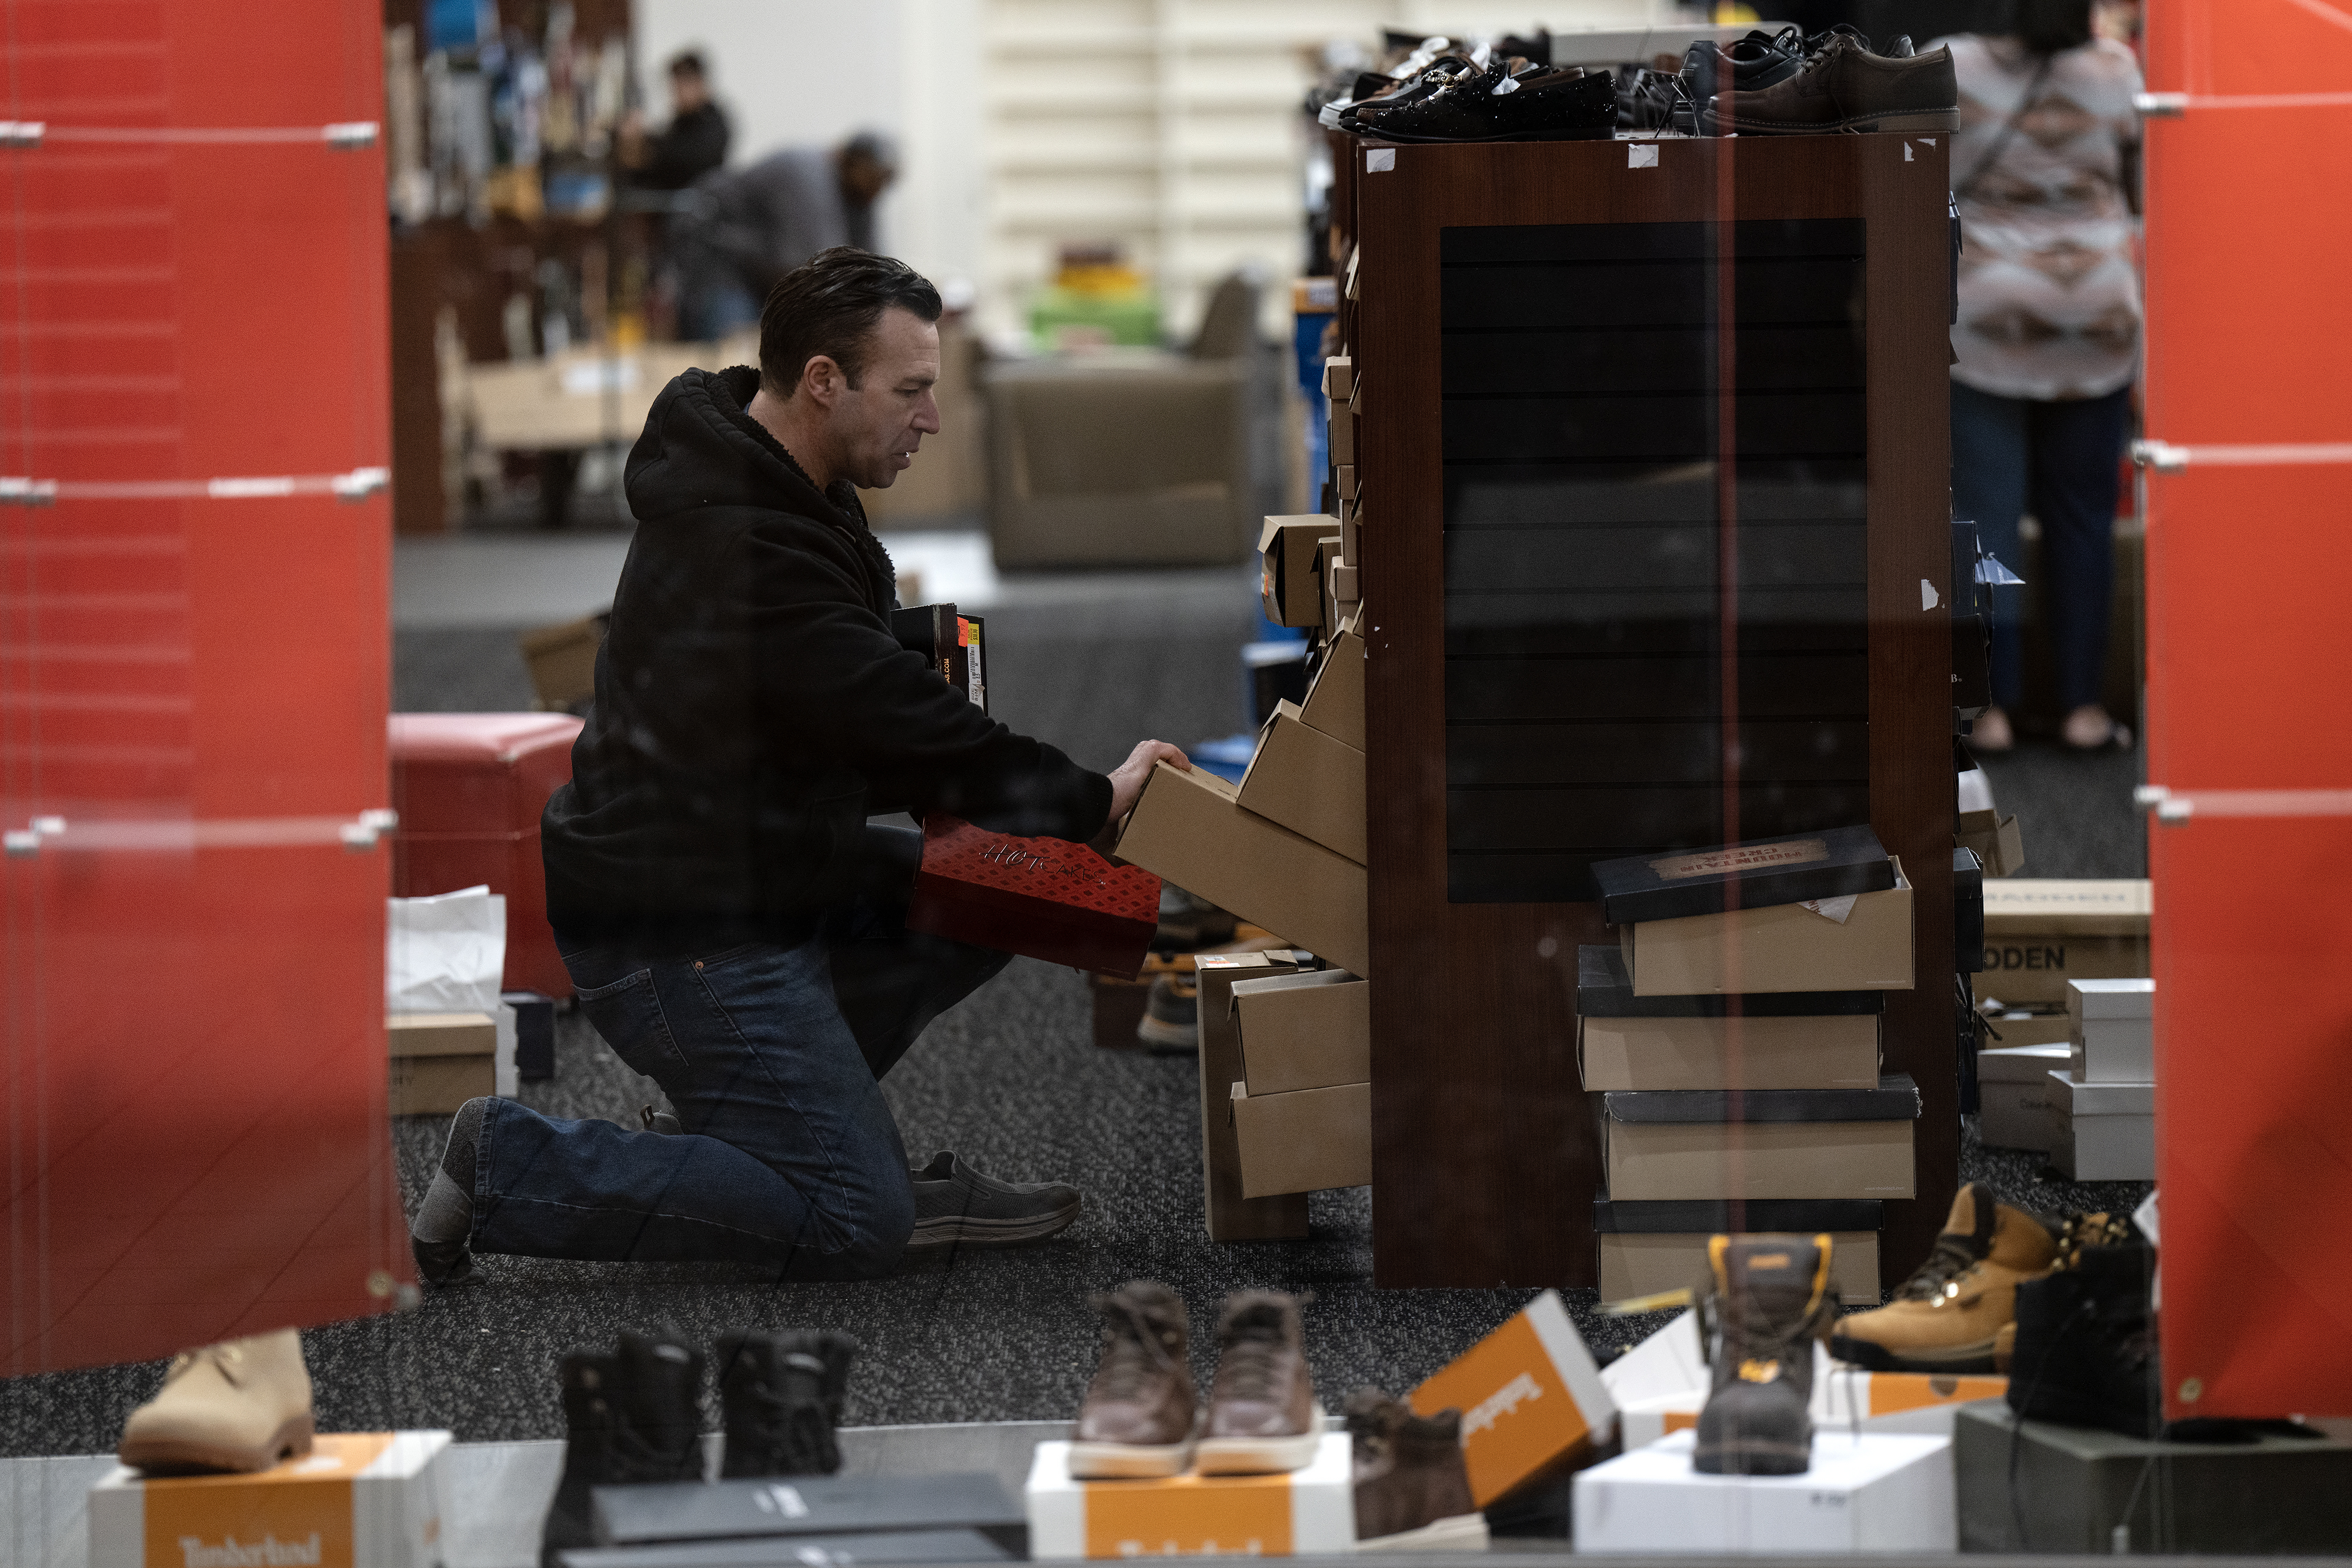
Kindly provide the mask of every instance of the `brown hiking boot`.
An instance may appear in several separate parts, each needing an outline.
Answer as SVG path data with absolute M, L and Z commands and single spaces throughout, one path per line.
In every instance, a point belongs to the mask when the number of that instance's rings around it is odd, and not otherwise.
M 1703 1339 L 1712 1349 L 1712 1388 L 1699 1418 L 1693 1459 L 1695 1470 L 1707 1474 L 1794 1475 L 1810 1469 L 1811 1426 L 1809 1409 L 1814 1368 L 1813 1347 L 1837 1314 L 1837 1300 L 1830 1286 L 1832 1244 L 1829 1236 L 1762 1235 L 1734 1237 L 1717 1235 L 1709 1243 L 1711 1280 L 1698 1304 Z
M 1348 1401 L 1345 1418 L 1351 1437 L 1355 1526 L 1358 1550 L 1486 1550 L 1488 1528 L 1471 1494 L 1460 1442 L 1460 1411 L 1452 1408 L 1425 1418 L 1415 1415 L 1408 1405 L 1373 1387 L 1360 1388 Z
M 1801 74 L 1761 89 L 1717 94 L 1706 101 L 1700 122 L 1706 134 L 1799 134 L 1856 131 L 1955 131 L 1960 127 L 1956 74 L 1948 47 L 1921 55 L 1892 59 L 1871 52 L 1853 36 L 1833 37 Z
M 1321 1438 L 1323 1423 L 1304 1354 L 1298 1300 L 1278 1291 L 1236 1291 L 1225 1298 L 1219 1326 L 1220 1354 L 1196 1463 L 1202 1474 L 1248 1474 L 1294 1471 L 1311 1464 Z
M 256 1472 L 311 1451 L 314 1429 L 311 1386 L 297 1331 L 289 1329 L 187 1351 L 174 1359 L 156 1396 L 130 1414 L 117 1453 L 123 1464 L 152 1473 L 203 1470 Z
M 1103 1350 L 1071 1435 L 1070 1474 L 1079 1479 L 1146 1479 L 1173 1476 L 1184 1470 L 1191 1458 L 1195 1421 L 1195 1396 L 1188 1364 L 1188 1319 L 1182 1303 L 1167 1286 L 1139 1280 L 1113 1293 L 1093 1295 L 1090 1302 L 1103 1319 Z
M 1982 1184 L 1970 1184 L 1960 1190 L 1933 1251 L 1885 1307 L 1842 1318 L 1828 1345 L 1832 1356 L 1873 1370 L 1938 1373 L 1987 1373 L 1996 1370 L 1999 1332 L 2014 1320 L 2016 1285 L 2046 1273 L 2056 1258 L 2057 1245 L 2050 1231 L 2027 1213 L 1997 1201 Z

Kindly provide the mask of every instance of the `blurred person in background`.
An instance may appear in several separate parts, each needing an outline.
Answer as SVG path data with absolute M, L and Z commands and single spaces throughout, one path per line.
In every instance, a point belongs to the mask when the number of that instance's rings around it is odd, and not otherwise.
M 681 333 L 688 339 L 710 342 L 758 321 L 761 303 L 779 279 L 823 251 L 843 246 L 872 251 L 876 236 L 876 204 L 896 177 L 898 160 L 895 143 L 881 132 L 861 131 L 835 149 L 786 148 L 744 167 L 707 175 L 682 201 L 670 228 L 679 274 Z
M 725 163 L 731 131 L 724 112 L 711 97 L 706 63 L 699 52 L 686 50 L 672 57 L 667 71 L 672 113 L 669 123 L 659 132 L 647 135 L 641 111 L 632 110 L 620 129 L 620 160 L 632 183 L 642 189 L 669 192 L 682 190 Z
M 2029 510 L 2041 525 L 2040 601 L 2054 653 L 2064 744 L 2082 750 L 2130 743 L 2130 735 L 2100 704 L 2112 580 L 2112 534 L 2141 339 L 2142 308 L 2136 262 L 2138 124 L 2132 103 L 2143 82 L 2135 57 L 2124 44 L 2094 37 L 2091 0 L 2019 0 L 2014 34 L 1950 37 L 1963 118 L 1950 160 L 1964 231 L 1952 393 L 1952 482 L 1957 517 L 1975 520 L 1987 549 L 2012 570 L 2021 568 L 2020 517 Z M 2011 717 L 2022 694 L 2019 589 L 1998 589 L 1991 667 L 1993 706 L 1974 723 L 1971 742 L 1981 751 L 2006 751 L 2015 743 Z

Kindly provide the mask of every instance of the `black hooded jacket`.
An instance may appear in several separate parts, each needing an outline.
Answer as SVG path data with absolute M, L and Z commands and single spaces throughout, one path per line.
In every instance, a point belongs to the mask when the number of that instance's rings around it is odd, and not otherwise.
M 542 834 L 551 922 L 571 940 L 626 939 L 684 953 L 718 940 L 802 940 L 856 883 L 867 815 L 940 810 L 1007 833 L 1087 840 L 1108 821 L 1110 781 L 986 716 L 890 632 L 896 574 L 845 482 L 822 495 L 782 445 L 744 411 L 759 385 L 757 371 L 740 367 L 715 373 L 689 369 L 661 392 L 625 467 L 626 497 L 638 521 L 596 666 L 594 711 L 573 749 L 573 779 L 549 800 Z

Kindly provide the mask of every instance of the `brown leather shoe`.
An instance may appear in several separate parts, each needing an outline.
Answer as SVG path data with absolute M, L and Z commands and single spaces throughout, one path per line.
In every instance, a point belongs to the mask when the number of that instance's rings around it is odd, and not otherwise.
M 1298 1301 L 1284 1292 L 1236 1291 L 1225 1298 L 1219 1324 L 1220 1359 L 1212 1385 L 1203 1431 L 1195 1461 L 1201 1474 L 1247 1474 L 1294 1471 L 1313 1462 L 1324 1427 L 1304 1353 Z
M 1472 1499 L 1460 1442 L 1460 1411 L 1450 1408 L 1428 1418 L 1416 1416 L 1409 1406 L 1373 1387 L 1360 1388 L 1347 1402 L 1346 1419 L 1352 1441 L 1353 1498 L 1358 1551 L 1486 1550 L 1489 1537 L 1486 1520 Z
M 117 1454 L 123 1464 L 152 1473 L 200 1470 L 254 1472 L 268 1469 L 287 1458 L 309 1454 L 313 1445 L 312 1391 L 297 1330 L 289 1329 L 186 1351 L 174 1359 L 155 1398 L 135 1409 L 127 1419 Z
M 1157 1281 L 1137 1281 L 1114 1293 L 1095 1295 L 1090 1301 L 1103 1319 L 1103 1350 L 1071 1435 L 1070 1474 L 1079 1479 L 1149 1479 L 1179 1475 L 1190 1462 L 1196 1416 L 1195 1396 L 1188 1362 L 1188 1321 L 1181 1300 Z
M 1793 134 L 1885 131 L 1956 131 L 1959 127 L 1957 78 L 1948 47 L 1899 58 L 1873 54 L 1851 35 L 1833 37 L 1802 73 L 1760 90 L 1723 93 L 1708 99 L 1700 118 L 1706 134 Z

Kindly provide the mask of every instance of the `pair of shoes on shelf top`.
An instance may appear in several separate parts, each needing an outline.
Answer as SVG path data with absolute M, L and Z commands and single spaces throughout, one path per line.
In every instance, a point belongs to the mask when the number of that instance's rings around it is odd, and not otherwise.
M 591 1490 L 598 1486 L 701 1480 L 704 1469 L 700 1396 L 707 1358 L 672 1331 L 623 1332 L 613 1352 L 573 1351 L 560 1363 L 560 1380 L 568 1436 L 563 1469 L 542 1528 L 542 1563 L 551 1568 L 562 1551 L 594 1544 Z M 723 1478 L 830 1475 L 840 1468 L 836 1432 L 856 1341 L 837 1333 L 736 1331 L 721 1337 L 716 1346 L 725 1433 Z
M 1162 1283 L 1141 1280 L 1090 1301 L 1102 1321 L 1102 1352 L 1072 1432 L 1069 1469 L 1079 1479 L 1149 1479 L 1173 1476 L 1192 1469 L 1202 1474 L 1276 1473 L 1299 1469 L 1313 1461 L 1324 1427 L 1304 1353 L 1298 1301 L 1284 1293 L 1251 1290 L 1226 1297 L 1218 1324 L 1219 1357 L 1204 1413 L 1198 1406 L 1189 1361 L 1189 1321 L 1182 1301 Z
M 1360 106 L 1346 127 L 1365 137 L 1386 141 L 1435 143 L 1608 139 L 1615 133 L 1619 107 L 1614 74 L 1571 66 L 1554 68 L 1534 64 L 1522 57 L 1496 57 L 1478 68 L 1456 71 L 1432 85 L 1427 78 L 1412 90 Z
M 1735 59 L 1730 89 L 1725 89 L 1719 71 L 1712 95 L 1700 99 L 1699 128 L 1706 135 L 1956 131 L 1959 127 L 1957 78 L 1948 47 L 1916 55 L 1907 36 L 1897 39 L 1884 52 L 1874 52 L 1864 36 L 1842 26 L 1807 40 L 1801 68 L 1785 71 L 1780 60 L 1768 63 L 1769 80 L 1741 81 Z M 1777 38 L 1759 57 L 1785 53 Z

